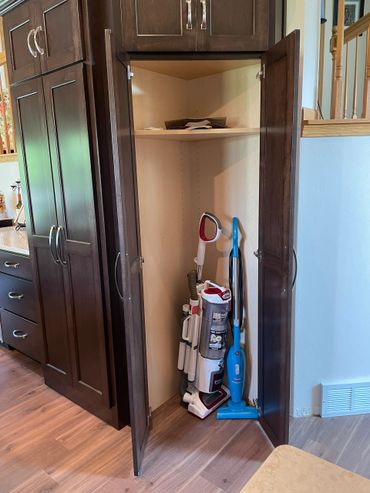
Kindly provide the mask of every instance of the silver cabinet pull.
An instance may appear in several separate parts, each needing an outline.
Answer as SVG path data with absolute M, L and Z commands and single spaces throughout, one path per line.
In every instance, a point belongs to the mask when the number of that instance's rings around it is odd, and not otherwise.
M 294 270 L 294 273 L 292 283 L 292 290 L 295 286 L 298 272 L 298 262 L 296 252 L 294 248 L 293 249 Z
M 119 286 L 118 277 L 118 265 L 121 253 L 120 251 L 119 251 L 116 256 L 114 268 L 114 277 L 116 290 L 121 301 L 124 301 L 124 298 Z
M 20 330 L 13 330 L 13 332 L 12 333 L 15 338 L 24 339 L 26 339 L 28 337 L 28 333 Z
M 59 261 L 64 265 L 68 264 L 65 258 L 65 232 L 63 227 L 59 226 L 57 230 L 56 237 L 56 248 L 57 254 Z M 63 235 L 63 244 L 61 244 L 61 235 Z
M 202 16 L 201 27 L 200 25 L 201 30 L 207 30 L 207 5 L 206 0 L 200 0 L 200 2 L 202 6 Z
M 13 292 L 9 292 L 8 294 L 8 298 L 12 300 L 19 300 L 19 301 L 23 299 L 24 298 L 24 294 L 22 293 Z
M 35 30 L 33 29 L 31 29 L 28 34 L 27 37 L 27 46 L 30 53 L 34 58 L 37 58 L 37 52 L 32 48 L 30 43 L 30 39 L 32 35 L 35 36 Z
M 8 268 L 18 269 L 20 265 L 20 263 L 14 262 L 5 261 L 4 264 L 5 267 Z
M 54 240 L 53 242 L 54 236 L 54 234 L 56 230 L 56 225 L 52 225 L 50 228 L 49 235 L 49 241 L 48 239 L 49 245 L 49 249 L 54 263 L 58 265 L 59 261 L 58 261 L 54 245 Z
M 44 49 L 40 47 L 40 46 L 38 43 L 37 37 L 39 33 L 43 30 L 42 26 L 40 24 L 34 31 L 33 38 L 34 36 L 34 43 L 36 48 L 40 55 L 44 55 Z
M 188 30 L 192 30 L 193 26 L 192 25 L 192 0 L 186 0 L 187 8 L 187 16 L 186 29 Z

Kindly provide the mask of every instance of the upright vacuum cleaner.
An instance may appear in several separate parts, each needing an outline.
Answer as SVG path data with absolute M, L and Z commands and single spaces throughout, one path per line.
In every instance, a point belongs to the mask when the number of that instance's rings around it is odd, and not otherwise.
M 240 347 L 240 336 L 241 324 L 243 317 L 243 267 L 240 249 L 238 239 L 238 218 L 233 217 L 233 247 L 230 256 L 230 285 L 232 292 L 233 305 L 232 312 L 232 324 L 233 342 L 227 354 L 227 376 L 231 397 L 224 406 L 217 410 L 217 419 L 258 419 L 258 410 L 254 407 L 248 406 L 243 399 L 243 395 L 245 383 L 246 357 L 244 350 Z
M 188 405 L 188 411 L 202 419 L 209 415 L 229 398 L 230 392 L 223 384 L 225 354 L 231 293 L 229 289 L 218 285 L 210 281 L 203 282 L 201 278 L 205 257 L 205 250 L 207 243 L 212 243 L 217 241 L 222 231 L 222 227 L 218 218 L 212 214 L 207 212 L 202 215 L 199 225 L 199 240 L 197 256 L 195 260 L 197 268 L 188 273 L 188 281 L 190 293 L 189 303 L 183 306 L 182 333 L 179 346 L 178 368 L 182 373 L 181 397 L 183 402 Z M 206 229 L 206 222 L 210 222 L 213 226 L 214 234 L 207 236 Z

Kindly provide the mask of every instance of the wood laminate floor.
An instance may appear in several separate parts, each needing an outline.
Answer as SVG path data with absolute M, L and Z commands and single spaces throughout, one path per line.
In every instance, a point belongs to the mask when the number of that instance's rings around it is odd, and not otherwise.
M 67 492 L 81 493 L 176 492 L 206 493 L 239 492 L 241 488 L 271 452 L 272 447 L 258 423 L 247 421 L 217 421 L 213 415 L 203 422 L 190 415 L 179 406 L 177 398 L 172 399 L 158 410 L 153 417 L 153 427 L 147 449 L 142 478 L 135 478 L 132 473 L 130 428 L 117 431 L 44 385 L 40 369 L 37 364 L 16 352 L 12 352 L 0 347 L 0 493 L 36 493 Z
M 365 415 L 337 417 L 333 418 L 323 418 L 317 417 L 291 418 L 290 425 L 290 444 L 331 462 L 351 471 L 370 479 L 370 414 Z

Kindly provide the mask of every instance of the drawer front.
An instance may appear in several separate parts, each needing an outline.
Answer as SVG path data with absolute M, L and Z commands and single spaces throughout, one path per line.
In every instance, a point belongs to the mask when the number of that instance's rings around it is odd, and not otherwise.
M 4 274 L 0 274 L 0 307 L 4 308 L 16 314 L 34 321 L 38 321 L 37 312 L 37 307 L 33 284 L 32 282 L 20 279 L 10 276 Z
M 28 257 L 15 254 L 4 251 L 0 251 L 0 272 L 13 276 L 32 281 L 32 268 L 30 258 Z
M 43 341 L 41 331 L 41 327 L 35 323 L 13 314 L 5 310 L 1 310 L 1 323 L 4 342 L 30 357 L 40 362 L 43 362 Z

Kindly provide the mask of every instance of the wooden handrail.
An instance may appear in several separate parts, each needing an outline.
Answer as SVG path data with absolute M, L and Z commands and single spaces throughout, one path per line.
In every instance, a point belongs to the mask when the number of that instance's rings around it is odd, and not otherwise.
M 356 22 L 344 30 L 344 42 L 345 44 L 356 38 L 356 37 L 365 32 L 369 29 L 370 25 L 370 13 L 368 13 L 368 14 L 361 18 Z

